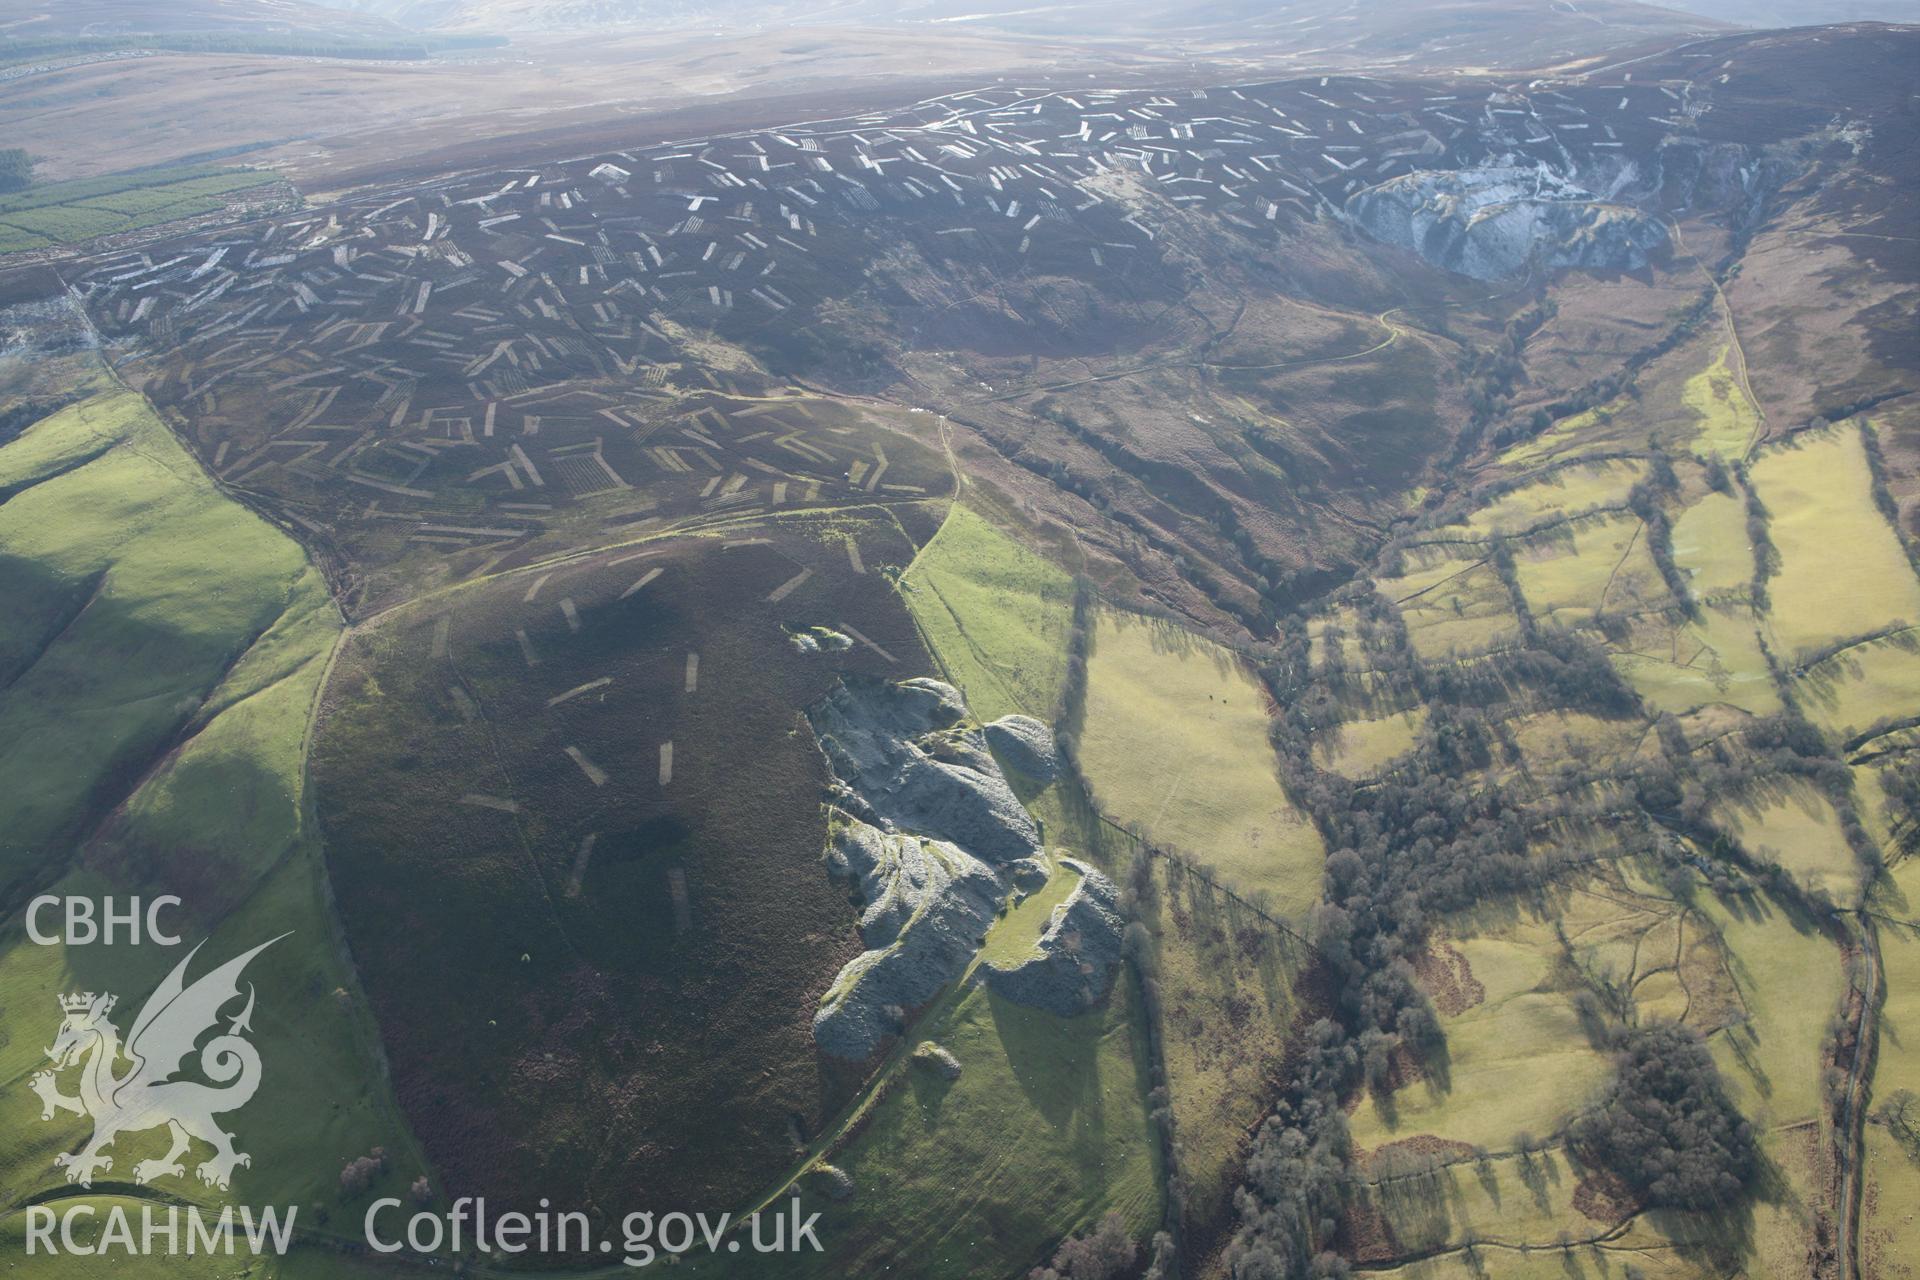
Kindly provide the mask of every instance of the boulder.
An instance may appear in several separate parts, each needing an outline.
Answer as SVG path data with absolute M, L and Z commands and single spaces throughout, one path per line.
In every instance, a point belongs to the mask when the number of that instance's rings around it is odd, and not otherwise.
M 962 1074 L 962 1065 L 956 1057 L 943 1046 L 931 1041 L 926 1041 L 916 1046 L 911 1056 L 913 1065 L 928 1070 L 949 1081 L 956 1079 Z
M 1045 723 L 1034 718 L 1016 714 L 988 723 L 983 730 L 987 744 L 1000 759 L 1020 773 L 1040 782 L 1050 782 L 1057 776 L 1059 764 L 1053 733 Z

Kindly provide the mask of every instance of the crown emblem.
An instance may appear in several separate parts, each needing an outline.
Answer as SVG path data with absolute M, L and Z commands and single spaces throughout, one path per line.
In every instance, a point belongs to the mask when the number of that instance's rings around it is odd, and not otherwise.
M 95 999 L 95 993 L 91 992 L 64 994 L 58 998 L 64 1011 L 70 1014 L 87 1012 L 92 1006 Z M 100 1011 L 103 1014 L 111 1011 L 117 1001 L 117 997 L 108 994 L 103 1000 Z

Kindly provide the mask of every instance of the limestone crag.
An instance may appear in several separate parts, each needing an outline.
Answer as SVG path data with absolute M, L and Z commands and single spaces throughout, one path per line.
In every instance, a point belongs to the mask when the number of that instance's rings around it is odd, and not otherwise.
M 1007 888 L 995 871 L 953 844 L 914 835 L 884 832 L 858 819 L 838 818 L 828 854 L 829 872 L 850 879 L 865 905 L 858 923 L 865 951 L 842 970 L 813 1018 L 814 1037 L 822 1049 L 841 1058 L 865 1059 L 886 1036 L 896 1033 L 903 1013 L 924 1003 L 961 972 L 977 949 L 1006 896 Z
M 845 808 L 884 830 L 902 830 L 952 842 L 972 855 L 997 865 L 1039 854 L 1040 834 L 995 762 L 980 729 L 967 723 L 965 703 L 956 689 L 940 681 L 923 678 L 893 683 L 841 683 L 808 716 L 840 786 Z
M 1000 968 L 990 963 L 982 966 L 985 981 L 994 992 L 1024 1005 L 1040 1008 L 1064 1017 L 1083 1013 L 1105 995 L 1115 966 L 1121 957 L 1124 922 L 1118 909 L 1117 889 L 1106 876 L 1078 861 L 1063 858 L 1063 865 L 1082 876 L 1079 884 L 1055 911 L 1034 955 L 1013 968 Z
M 1453 171 L 1419 170 L 1355 192 L 1346 202 L 1347 214 L 1376 238 L 1411 250 L 1435 265 L 1478 279 L 1495 280 L 1522 274 L 1530 265 L 1612 271 L 1640 270 L 1669 237 L 1663 224 L 1632 205 L 1598 193 L 1544 166 L 1492 165 Z M 1623 189 L 1636 175 L 1622 171 L 1609 182 L 1610 191 Z

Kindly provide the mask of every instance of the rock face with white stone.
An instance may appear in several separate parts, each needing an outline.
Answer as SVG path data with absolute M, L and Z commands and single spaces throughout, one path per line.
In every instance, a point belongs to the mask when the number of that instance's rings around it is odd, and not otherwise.
M 1041 849 L 1038 829 L 1015 795 L 956 689 L 937 680 L 916 679 L 894 683 L 867 681 L 840 684 L 808 714 L 833 776 L 834 826 L 826 859 L 830 875 L 850 881 L 862 908 L 859 927 L 865 950 L 841 971 L 816 1012 L 813 1035 L 823 1050 L 840 1058 L 866 1059 L 899 1027 L 900 1019 L 962 974 L 1016 883 L 1031 882 Z
M 1048 878 L 1037 828 L 1007 783 L 996 756 L 1036 779 L 1051 778 L 1058 766 L 1052 735 L 1045 725 L 1028 717 L 1010 716 L 981 729 L 970 721 L 962 695 L 946 683 L 924 678 L 891 683 L 868 680 L 842 683 L 807 714 L 832 772 L 834 813 L 826 861 L 829 874 L 850 884 L 862 908 L 858 925 L 865 950 L 844 967 L 823 999 L 812 1024 L 817 1045 L 836 1057 L 864 1061 L 901 1029 L 902 1019 L 961 976 L 1016 887 L 1031 891 Z M 1104 998 L 1121 954 L 1122 921 L 1113 882 L 1083 863 L 1062 860 L 1081 881 L 1056 910 L 1032 957 L 1013 968 L 983 967 L 982 979 L 1005 998 L 1071 1017 Z
M 922 678 L 895 683 L 841 683 L 808 716 L 839 785 L 835 801 L 855 816 L 885 830 L 902 830 L 950 842 L 995 866 L 1039 854 L 1040 832 L 1013 792 L 987 746 L 982 730 L 967 723 L 965 703 L 956 689 L 940 681 Z
M 1115 967 L 1121 958 L 1124 923 L 1118 909 L 1118 891 L 1106 876 L 1078 861 L 1063 859 L 1063 865 L 1082 876 L 1079 884 L 1056 909 L 1033 955 L 1012 969 L 988 964 L 981 967 L 990 990 L 1011 1000 L 1067 1017 L 1084 1012 L 1106 995 Z
M 901 1014 L 925 1003 L 963 970 L 984 937 L 1008 891 L 994 870 L 953 844 L 913 835 L 883 832 L 859 820 L 841 818 L 837 823 L 828 854 L 830 871 L 851 880 L 865 905 L 858 923 L 865 951 L 842 969 L 813 1018 L 814 1037 L 823 1050 L 838 1057 L 860 1060 L 870 1056 L 886 1037 L 898 1031 Z
M 985 740 L 998 757 L 1020 773 L 1037 781 L 1050 783 L 1058 774 L 1058 758 L 1053 732 L 1044 722 L 1022 715 L 1010 715 L 984 725 Z
M 1376 238 L 1411 250 L 1437 266 L 1482 280 L 1504 279 L 1523 273 L 1530 266 L 1618 271 L 1638 270 L 1668 238 L 1663 224 L 1629 204 L 1617 202 L 1543 166 L 1495 165 L 1454 171 L 1419 170 L 1355 192 L 1345 203 L 1348 215 Z M 1609 189 L 1619 190 L 1636 176 L 1626 170 L 1609 180 Z

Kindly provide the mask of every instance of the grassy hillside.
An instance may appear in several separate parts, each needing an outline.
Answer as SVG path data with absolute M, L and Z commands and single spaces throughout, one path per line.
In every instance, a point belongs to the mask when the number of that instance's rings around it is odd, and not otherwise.
M 1285 1044 L 1301 1005 L 1294 986 L 1307 958 L 1306 948 L 1236 897 L 1175 861 L 1157 861 L 1142 916 L 1152 938 L 1160 1036 L 1189 1222 L 1212 1232 L 1223 1219 L 1252 1127 L 1263 1113 Z M 1047 821 L 1049 838 L 1088 848 L 1118 875 L 1130 845 L 1107 824 L 1134 820 L 1143 799 L 1136 774 L 1149 753 L 1137 736 L 1160 714 L 1159 728 L 1185 716 L 1187 742 L 1203 744 L 1206 768 L 1222 763 L 1241 790 L 1224 819 L 1245 839 L 1257 839 L 1259 819 L 1250 805 L 1285 803 L 1269 773 L 1261 779 L 1265 716 L 1259 693 L 1231 657 L 1188 633 L 1161 627 L 1166 642 L 1200 656 L 1154 695 L 1164 702 L 1134 705 L 1123 723 L 1113 719 L 1145 685 L 1168 676 L 1149 651 L 1144 669 L 1129 671 L 1115 659 L 1122 642 L 1097 635 L 1088 672 L 1110 683 L 1089 688 L 1081 764 L 1095 781 L 1099 803 L 1089 808 L 1072 778 L 1038 791 L 1028 802 Z M 975 693 L 975 706 L 1047 716 L 1066 694 L 1068 637 L 1073 624 L 1072 584 L 1065 574 L 974 513 L 959 507 L 904 580 L 905 597 L 945 669 Z M 1300 895 L 1317 894 L 1317 864 L 1287 871 Z M 1153 625 L 1123 617 L 1099 625 L 1147 637 Z M 1209 743 L 1217 713 L 1230 732 L 1226 741 Z M 1194 772 L 1180 795 L 1191 798 L 1204 792 Z M 1222 712 L 1207 711 L 1209 699 L 1233 701 Z M 988 938 L 990 951 L 1004 936 L 1004 925 Z M 1036 669 L 1048 673 L 1044 684 L 1029 678 Z M 1115 670 L 1130 686 L 1114 690 Z M 1155 827 L 1149 833 L 1166 840 L 1169 828 Z M 1248 861 L 1246 870 L 1261 876 L 1260 862 Z
M 294 542 L 221 494 L 136 395 L 118 392 L 78 402 L 0 449 L 0 474 L 13 495 L 0 509 L 1 566 L 22 609 L 8 614 L 5 638 L 11 681 L 0 697 L 0 718 L 10 727 L 0 827 L 9 833 L 6 868 L 13 886 L 90 897 L 172 893 L 183 898 L 180 934 L 206 951 L 192 972 L 284 933 L 247 971 L 260 996 L 252 1024 L 264 1067 L 258 1096 L 227 1120 L 253 1159 L 224 1194 L 190 1176 L 155 1187 L 200 1202 L 299 1203 L 308 1230 L 358 1233 L 353 1205 L 340 1200 L 340 1167 L 378 1145 L 390 1152 L 389 1168 L 371 1192 L 391 1194 L 428 1171 L 387 1089 L 366 1007 L 340 948 L 318 846 L 307 816 L 305 745 L 311 713 L 342 624 L 322 581 Z M 81 1143 L 91 1126 L 73 1115 L 46 1124 L 25 1079 L 46 1066 L 41 1051 L 58 1019 L 54 996 L 67 990 L 110 990 L 120 997 L 122 1028 L 181 954 L 161 947 L 40 946 L 29 941 L 17 918 L 0 935 L 0 998 L 20 1028 L 0 1049 L 0 1174 L 11 1203 L 73 1195 L 51 1158 Z M 120 1137 L 106 1185 L 126 1185 L 135 1162 L 165 1152 L 164 1129 Z M 154 1264 L 153 1275 L 214 1275 L 208 1263 Z M 107 1263 L 63 1260 L 50 1275 L 106 1274 Z M 211 1153 L 196 1146 L 187 1167 Z
M 30 429 L 0 452 L 0 487 L 12 495 L 0 508 L 0 571 L 11 603 L 0 644 L 8 684 L 0 695 L 0 786 L 7 812 L 0 841 L 0 883 L 15 893 L 56 859 L 182 737 L 204 726 L 218 706 L 265 687 L 311 658 L 312 617 L 330 612 L 323 585 L 297 545 L 221 494 L 136 395 L 122 392 L 80 402 Z M 272 711 L 250 710 L 247 718 L 272 717 Z
M 1147 1068 L 1136 1000 L 1123 976 L 1102 1008 L 1068 1019 L 1014 1004 L 978 986 L 946 1001 L 916 1027 L 912 1042 L 937 1044 L 957 1058 L 961 1070 L 952 1080 L 927 1065 L 902 1062 L 848 1141 L 826 1152 L 825 1159 L 852 1179 L 852 1196 L 834 1202 L 805 1179 L 804 1211 L 822 1211 L 819 1233 L 829 1250 L 822 1256 L 713 1268 L 715 1274 L 835 1276 L 878 1273 L 909 1258 L 915 1275 L 955 1278 L 1021 1274 L 1042 1261 L 1058 1239 L 1116 1209 L 1136 1234 L 1149 1234 L 1161 1221 L 1161 1172 L 1146 1099 Z
M 1073 599 L 1072 579 L 1061 569 L 994 528 L 984 517 L 956 502 L 937 534 L 921 549 L 901 583 L 909 605 L 952 680 L 966 695 L 972 712 L 983 721 L 1014 713 L 1050 720 L 1059 705 L 1066 682 Z

